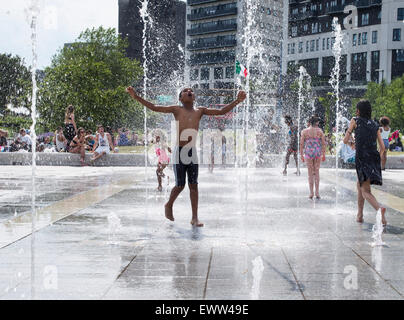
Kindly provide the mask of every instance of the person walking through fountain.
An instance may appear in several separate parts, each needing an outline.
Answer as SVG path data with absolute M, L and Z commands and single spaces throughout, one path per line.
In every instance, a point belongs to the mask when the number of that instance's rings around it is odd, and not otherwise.
M 66 110 L 65 117 L 65 130 L 64 135 L 67 141 L 67 150 L 65 151 L 69 151 L 70 145 L 72 141 L 76 135 L 77 131 L 76 122 L 75 124 L 74 107 L 71 105 L 69 105 Z
M 161 138 L 158 134 L 155 139 L 155 151 L 158 158 L 158 162 L 156 172 L 158 182 L 158 186 L 157 190 L 161 192 L 163 190 L 162 185 L 162 178 L 165 178 L 164 169 L 169 165 L 170 159 L 168 155 L 167 152 L 171 152 L 171 148 L 167 146 L 165 142 L 161 140 Z
M 356 163 L 356 169 L 358 180 L 357 184 L 358 196 L 358 205 L 357 222 L 362 223 L 363 219 L 364 203 L 366 199 L 377 212 L 381 211 L 382 221 L 383 225 L 387 224 L 385 217 L 386 208 L 380 206 L 378 202 L 371 192 L 371 185 L 382 185 L 381 156 L 385 149 L 378 123 L 374 122 L 371 118 L 372 109 L 369 100 L 362 100 L 358 102 L 356 113 L 357 117 L 352 119 L 343 141 L 347 144 L 353 132 L 355 133 L 355 139 L 356 153 L 355 157 Z M 377 150 L 377 141 L 379 144 L 380 151 Z
M 325 136 L 323 132 L 319 127 L 319 118 L 315 116 L 312 116 L 309 121 L 309 128 L 303 130 L 301 136 L 300 144 L 300 148 L 301 160 L 306 163 L 308 170 L 308 177 L 310 193 L 309 198 L 312 200 L 314 196 L 314 185 L 315 183 L 316 194 L 316 198 L 320 199 L 319 189 L 320 177 L 319 171 L 321 163 L 321 161 L 325 161 L 325 155 L 326 149 Z
M 381 164 L 382 169 L 384 172 L 386 164 L 387 160 L 387 153 L 389 149 L 389 136 L 391 131 L 390 124 L 390 120 L 388 117 L 384 116 L 379 121 L 381 126 L 380 129 L 381 136 L 383 140 L 385 149 L 382 155 Z
M 199 169 L 196 148 L 196 138 L 198 134 L 200 121 L 203 115 L 214 116 L 219 115 L 223 115 L 231 111 L 237 105 L 245 100 L 247 94 L 243 91 L 239 92 L 236 100 L 221 109 L 213 109 L 204 107 L 194 108 L 195 94 L 191 88 L 186 88 L 181 91 L 178 97 L 183 106 L 157 106 L 152 103 L 145 100 L 137 95 L 132 87 L 128 87 L 126 90 L 132 97 L 150 110 L 163 113 L 172 113 L 175 117 L 177 128 L 177 145 L 174 151 L 173 167 L 176 181 L 176 186 L 172 189 L 169 200 L 165 205 L 165 217 L 174 222 L 173 207 L 174 202 L 185 187 L 187 174 L 188 178 L 188 182 L 192 207 L 192 216 L 191 225 L 198 227 L 203 227 L 203 223 L 198 220 L 198 173 Z
M 293 122 L 292 118 L 288 115 L 286 115 L 285 118 L 285 122 L 289 127 L 289 133 L 288 131 L 290 141 L 287 150 L 285 162 L 285 168 L 283 172 L 283 175 L 287 176 L 287 168 L 289 164 L 290 158 L 291 157 L 292 153 L 295 160 L 297 170 L 295 174 L 300 176 L 300 171 L 299 167 L 297 154 L 298 150 L 298 128 L 297 126 L 293 124 Z

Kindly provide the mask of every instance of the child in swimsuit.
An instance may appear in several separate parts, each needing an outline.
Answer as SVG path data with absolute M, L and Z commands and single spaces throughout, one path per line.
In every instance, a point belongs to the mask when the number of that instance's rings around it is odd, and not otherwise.
M 158 191 L 162 192 L 162 178 L 164 178 L 165 177 L 164 170 L 168 165 L 170 161 L 170 159 L 168 155 L 167 156 L 167 151 L 171 153 L 171 149 L 162 141 L 161 140 L 160 136 L 156 136 L 156 147 L 155 151 L 158 158 L 157 170 L 156 171 L 158 182 Z
M 308 170 L 308 177 L 310 194 L 308 198 L 313 199 L 314 195 L 314 184 L 316 191 L 316 198 L 320 199 L 319 189 L 320 179 L 319 168 L 320 170 L 321 161 L 325 161 L 325 153 L 326 149 L 325 136 L 322 130 L 318 127 L 319 123 L 319 118 L 315 116 L 312 116 L 309 121 L 310 126 L 302 131 L 300 143 L 300 148 L 301 160 L 306 163 Z
M 285 162 L 285 167 L 283 173 L 283 175 L 287 176 L 287 168 L 289 164 L 290 157 L 292 154 L 295 160 L 297 170 L 295 174 L 300 175 L 300 171 L 298 161 L 297 155 L 298 149 L 298 130 L 297 126 L 294 125 L 292 119 L 289 115 L 285 115 L 285 122 L 289 127 L 290 128 L 288 133 L 289 135 L 289 140 L 290 138 L 289 144 L 287 150 Z
M 382 170 L 385 170 L 385 166 L 387 161 L 387 153 L 389 149 L 389 137 L 391 130 L 390 125 L 389 127 L 390 121 L 389 117 L 384 116 L 379 121 L 381 126 L 380 129 L 381 136 L 384 143 L 385 149 L 385 150 L 381 156 L 381 166 Z
M 198 187 L 198 176 L 199 168 L 196 147 L 196 138 L 198 134 L 199 126 L 202 116 L 216 116 L 224 115 L 229 112 L 246 98 L 246 94 L 243 90 L 239 92 L 236 100 L 221 109 L 217 109 L 202 107 L 194 108 L 195 96 L 192 88 L 185 88 L 180 92 L 179 96 L 182 106 L 157 106 L 152 103 L 145 100 L 136 94 L 134 88 L 129 86 L 126 90 L 132 98 L 136 100 L 152 111 L 164 113 L 171 113 L 175 117 L 177 128 L 177 145 L 173 153 L 173 165 L 176 181 L 176 185 L 171 191 L 170 198 L 165 206 L 165 217 L 174 222 L 173 209 L 174 202 L 185 187 L 186 181 L 186 176 L 188 176 L 188 183 L 190 190 L 190 194 L 192 209 L 192 216 L 191 225 L 202 228 L 204 224 L 199 221 L 198 216 L 198 200 L 199 196 Z
M 357 117 L 352 119 L 343 141 L 346 145 L 355 130 L 355 143 L 356 149 L 355 162 L 358 181 L 357 183 L 358 197 L 358 207 L 357 222 L 362 223 L 363 218 L 364 203 L 366 199 L 376 211 L 381 211 L 382 221 L 383 225 L 387 224 L 385 217 L 386 208 L 380 206 L 377 200 L 371 192 L 371 184 L 382 185 L 382 179 L 380 154 L 383 154 L 385 147 L 378 124 L 371 119 L 372 108 L 369 100 L 361 100 L 357 105 Z M 380 150 L 377 150 L 377 142 L 378 142 Z

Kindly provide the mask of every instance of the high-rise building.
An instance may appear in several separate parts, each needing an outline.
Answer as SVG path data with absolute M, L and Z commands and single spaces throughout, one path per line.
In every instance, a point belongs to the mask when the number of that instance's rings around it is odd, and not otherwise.
M 332 21 L 334 17 L 338 18 L 344 36 L 341 78 L 350 87 L 365 88 L 366 83 L 370 81 L 379 82 L 383 79 L 389 82 L 393 79 L 404 74 L 404 41 L 402 33 L 404 32 L 404 0 L 284 0 L 288 8 L 288 27 L 284 31 L 284 40 L 283 73 L 286 73 L 288 66 L 299 64 L 305 66 L 312 78 L 314 85 L 327 85 L 335 62 L 332 50 L 335 39 L 332 32 Z
M 185 28 L 186 6 L 185 2 L 177 0 L 149 0 L 147 9 L 148 13 L 147 19 L 146 38 L 146 55 L 148 59 L 148 72 L 147 76 L 150 80 L 150 85 L 160 84 L 169 78 L 174 72 L 183 70 L 184 66 Z M 143 38 L 144 24 L 140 12 L 142 5 L 142 0 L 119 0 L 119 33 L 129 41 L 129 46 L 127 50 L 128 57 L 136 59 L 143 63 Z
M 250 88 L 254 86 L 254 103 L 269 106 L 275 107 L 277 103 L 276 97 L 280 70 L 280 57 L 282 32 L 283 4 L 282 0 L 187 0 L 186 51 L 187 68 L 185 74 L 186 82 L 198 90 L 200 95 L 205 96 L 199 102 L 210 105 L 225 103 L 234 98 L 236 89 L 241 88 L 245 89 L 246 81 L 237 76 L 235 70 L 236 60 L 248 68 Z M 257 94 L 260 91 L 265 92 L 265 96 Z M 269 81 L 264 82 L 264 78 Z

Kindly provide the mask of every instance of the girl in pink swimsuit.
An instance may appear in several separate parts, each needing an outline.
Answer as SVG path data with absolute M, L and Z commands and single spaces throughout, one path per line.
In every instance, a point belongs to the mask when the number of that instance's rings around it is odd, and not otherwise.
M 165 178 L 164 169 L 169 165 L 170 159 L 166 151 L 171 152 L 171 149 L 162 141 L 161 140 L 160 136 L 156 136 L 156 146 L 155 151 L 158 158 L 158 163 L 156 172 L 157 176 L 158 184 L 158 191 L 162 191 L 162 178 Z
M 319 189 L 320 177 L 319 172 L 321 161 L 325 161 L 325 150 L 326 152 L 325 136 L 322 130 L 318 126 L 319 122 L 319 118 L 315 116 L 312 116 L 309 121 L 310 127 L 302 131 L 300 143 L 300 148 L 301 160 L 306 163 L 308 170 L 308 177 L 310 193 L 309 199 L 313 199 L 314 195 L 313 189 L 315 184 L 316 192 L 316 198 L 320 199 Z

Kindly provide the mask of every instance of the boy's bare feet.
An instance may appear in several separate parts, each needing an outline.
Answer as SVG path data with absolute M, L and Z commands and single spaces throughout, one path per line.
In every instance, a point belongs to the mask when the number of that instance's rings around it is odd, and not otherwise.
M 287 170 L 284 170 L 283 173 L 284 176 L 288 175 L 287 174 Z
M 300 170 L 298 170 L 294 173 L 298 176 L 302 175 L 301 174 Z
M 313 200 L 314 195 L 312 194 L 310 194 L 309 197 L 310 200 Z
M 205 225 L 197 219 L 195 220 L 191 220 L 191 225 L 193 225 L 195 227 L 202 227 Z
M 173 213 L 173 209 L 172 206 L 170 206 L 166 204 L 165 207 L 165 216 L 168 220 L 173 221 L 174 221 Z
M 387 224 L 386 217 L 385 219 L 386 208 L 381 207 L 383 208 L 381 208 L 382 222 L 383 226 L 386 226 Z
M 316 199 L 319 200 L 321 199 L 320 195 L 316 195 Z
M 359 223 L 363 223 L 364 222 L 363 215 L 364 214 L 359 215 L 358 213 L 356 221 Z
M 158 186 L 157 190 L 160 192 L 162 191 L 162 186 Z

